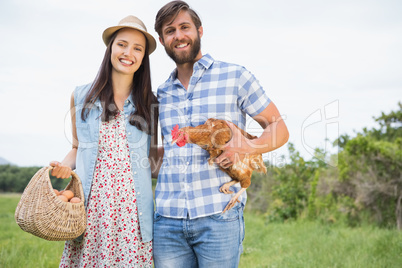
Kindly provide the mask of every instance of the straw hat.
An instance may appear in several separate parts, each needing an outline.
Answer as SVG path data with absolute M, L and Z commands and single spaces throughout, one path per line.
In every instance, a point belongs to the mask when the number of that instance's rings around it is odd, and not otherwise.
M 106 29 L 103 33 L 102 37 L 105 44 L 108 45 L 109 42 L 112 35 L 117 31 L 123 28 L 132 28 L 142 32 L 144 34 L 148 41 L 149 49 L 149 54 L 151 54 L 156 48 L 156 41 L 152 35 L 148 33 L 146 27 L 142 21 L 136 17 L 131 15 L 129 15 L 121 20 L 117 26 L 113 26 Z

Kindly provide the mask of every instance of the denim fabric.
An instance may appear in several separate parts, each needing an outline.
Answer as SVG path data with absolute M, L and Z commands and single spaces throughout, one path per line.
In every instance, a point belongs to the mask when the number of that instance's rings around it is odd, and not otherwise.
M 150 165 L 148 159 L 150 144 L 150 136 L 135 127 L 129 123 L 129 119 L 130 115 L 135 109 L 131 96 L 125 101 L 124 108 L 126 127 L 126 134 L 129 147 L 137 200 L 138 214 L 140 222 L 141 233 L 143 242 L 148 242 L 152 240 L 153 224 L 153 210 L 154 212 L 151 172 Z M 76 113 L 76 127 L 79 144 L 76 161 L 76 169 L 75 171 L 81 180 L 83 188 L 85 200 L 85 205 L 87 205 L 92 183 L 98 151 L 99 135 L 99 128 L 101 119 L 102 107 L 98 99 L 91 109 L 85 121 L 81 119 L 81 113 L 86 96 L 92 84 L 85 85 L 77 87 L 74 92 L 74 98 Z
M 212 268 L 216 267 L 223 268 L 229 268 L 238 267 L 245 232 L 243 214 L 243 208 L 241 204 L 237 204 L 234 208 L 226 212 L 195 219 L 180 219 L 163 217 L 155 211 L 154 220 L 154 236 L 153 247 L 155 268 L 191 268 L 199 267 Z

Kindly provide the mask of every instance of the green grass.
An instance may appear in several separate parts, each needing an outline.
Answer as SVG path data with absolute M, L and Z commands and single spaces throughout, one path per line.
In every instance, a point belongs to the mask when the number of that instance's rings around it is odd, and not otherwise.
M 240 267 L 244 268 L 269 267 L 348 267 L 355 268 L 360 267 L 364 268 L 373 267 L 402 267 L 402 233 L 395 230 L 380 229 L 372 226 L 355 228 L 323 225 L 317 222 L 296 222 L 283 224 L 279 223 L 266 224 L 263 217 L 245 213 L 246 227 L 246 237 L 244 243 L 244 252 L 241 258 Z
M 35 267 L 39 268 L 50 267 L 58 267 L 63 249 L 65 243 L 61 241 L 48 241 L 34 236 L 21 230 L 19 226 L 15 223 L 14 215 L 16 207 L 21 196 L 17 194 L 0 194 L 0 267 L 5 268 L 16 268 Z
M 402 232 L 372 227 L 347 228 L 347 227 L 323 225 L 317 222 L 296 222 L 283 224 L 277 223 L 265 224 L 264 217 L 249 213 L 245 213 L 246 227 L 246 237 L 243 245 L 244 251 L 240 263 L 240 268 L 279 267 L 349 267 L 353 268 L 364 267 L 382 267 L 386 268 L 401 267 L 402 261 Z M 64 242 L 53 242 L 44 240 L 22 231 L 15 222 L 14 214 L 20 195 L 14 194 L 0 194 L 0 267 L 4 268 L 45 267 L 58 267 L 59 262 L 63 249 Z

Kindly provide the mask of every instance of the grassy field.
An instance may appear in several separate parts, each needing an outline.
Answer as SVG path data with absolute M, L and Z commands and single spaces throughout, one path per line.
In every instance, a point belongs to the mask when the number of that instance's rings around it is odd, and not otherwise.
M 362 267 L 383 267 L 392 268 L 401 267 L 402 261 L 402 233 L 395 230 L 388 230 L 371 227 L 353 228 L 334 226 L 327 226 L 312 222 L 301 222 L 282 224 L 266 224 L 262 216 L 246 213 L 246 237 L 244 243 L 244 252 L 241 258 L 240 268 L 277 267 L 349 267 L 353 268 Z M 45 267 L 58 267 L 59 260 L 63 249 L 64 242 L 52 242 L 41 239 L 22 231 L 14 221 L 14 212 L 20 196 L 15 194 L 0 194 L 0 267 L 4 268 Z
M 64 244 L 63 242 L 51 242 L 36 237 L 21 230 L 14 220 L 15 209 L 20 198 L 20 195 L 12 194 L 0 194 L 0 217 L 1 221 L 0 228 L 0 267 L 6 268 L 45 267 L 58 267 Z
M 402 267 L 402 233 L 395 230 L 388 230 L 372 227 L 352 228 L 324 225 L 312 222 L 298 222 L 283 224 L 265 224 L 263 218 L 252 215 L 246 215 L 246 237 L 240 267 L 244 268 L 267 267 L 300 267 L 304 268 L 311 267 L 344 267 L 357 268 Z

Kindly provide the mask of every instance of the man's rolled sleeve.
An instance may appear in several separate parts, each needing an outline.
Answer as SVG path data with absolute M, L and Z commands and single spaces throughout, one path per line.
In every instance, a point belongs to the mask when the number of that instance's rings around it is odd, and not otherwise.
M 241 72 L 239 79 L 239 105 L 242 110 L 246 112 L 249 116 L 253 117 L 257 115 L 263 111 L 267 107 L 271 101 L 265 91 L 259 83 L 259 82 L 254 75 L 244 68 L 242 67 Z

